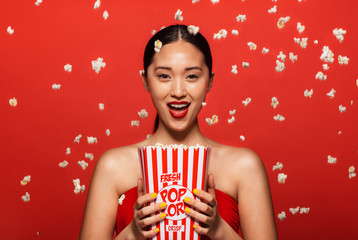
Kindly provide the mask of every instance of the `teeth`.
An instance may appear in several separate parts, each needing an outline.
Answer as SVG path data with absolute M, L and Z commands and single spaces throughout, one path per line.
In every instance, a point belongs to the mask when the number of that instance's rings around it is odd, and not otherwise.
M 189 106 L 186 104 L 169 104 L 170 107 L 179 109 L 182 108 Z

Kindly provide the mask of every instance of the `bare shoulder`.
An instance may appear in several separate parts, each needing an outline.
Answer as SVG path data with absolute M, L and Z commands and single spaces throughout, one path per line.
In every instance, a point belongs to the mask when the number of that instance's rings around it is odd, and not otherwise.
M 106 151 L 100 156 L 98 160 L 94 171 L 93 178 L 96 178 L 97 175 L 107 175 L 108 178 L 110 178 L 111 182 L 115 183 L 118 194 L 124 192 L 132 187 L 136 186 L 137 180 L 140 176 L 140 172 L 138 156 L 137 148 L 134 144 L 126 146 L 110 149 Z

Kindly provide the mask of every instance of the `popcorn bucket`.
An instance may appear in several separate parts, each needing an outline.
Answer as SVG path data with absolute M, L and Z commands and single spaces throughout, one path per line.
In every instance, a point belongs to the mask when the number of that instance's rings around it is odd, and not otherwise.
M 184 211 L 185 208 L 184 197 L 196 198 L 192 192 L 195 189 L 206 190 L 207 169 L 208 165 L 208 158 L 210 147 L 200 146 L 170 146 L 168 147 L 148 146 L 138 148 L 145 190 L 146 193 L 156 192 L 158 195 L 155 202 L 167 202 L 167 207 L 165 211 L 167 218 L 156 225 L 151 225 L 151 229 L 159 228 L 159 232 L 157 236 L 152 239 L 157 240 L 161 239 L 186 240 L 200 239 L 200 235 L 195 232 L 193 228 L 194 224 L 198 225 L 198 222 L 186 215 Z

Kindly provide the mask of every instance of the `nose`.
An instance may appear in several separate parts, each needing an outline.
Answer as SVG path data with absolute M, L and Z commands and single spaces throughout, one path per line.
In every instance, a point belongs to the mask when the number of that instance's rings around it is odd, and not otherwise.
M 187 93 L 186 90 L 186 86 L 185 81 L 179 78 L 176 78 L 176 79 L 172 81 L 171 96 L 176 98 L 180 99 L 185 97 Z

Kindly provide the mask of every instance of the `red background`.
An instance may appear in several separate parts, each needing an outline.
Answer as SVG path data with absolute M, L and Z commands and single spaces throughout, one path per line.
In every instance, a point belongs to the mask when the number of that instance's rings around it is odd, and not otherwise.
M 96 159 L 107 149 L 141 141 L 151 132 L 156 113 L 139 77 L 145 44 L 151 36 L 151 30 L 175 23 L 192 24 L 198 26 L 211 45 L 214 62 L 213 70 L 216 75 L 214 85 L 199 116 L 199 121 L 204 134 L 221 143 L 250 148 L 256 151 L 264 161 L 269 177 L 280 239 L 349 239 L 357 236 L 358 194 L 358 177 L 348 179 L 348 167 L 358 167 L 358 88 L 356 84 L 357 74 L 357 5 L 355 1 L 323 0 L 284 1 L 258 0 L 223 0 L 215 4 L 208 0 L 194 3 L 190 0 L 180 1 L 115 1 L 103 0 L 99 9 L 93 9 L 95 1 L 44 1 L 38 7 L 34 0 L 21 1 L 4 0 L 0 9 L 0 106 L 1 112 L 0 233 L 2 239 L 74 239 L 78 237 L 88 187 Z M 334 52 L 334 61 L 327 72 L 321 69 L 324 62 L 320 59 L 323 46 L 328 46 Z M 284 72 L 275 72 L 276 58 L 281 50 L 287 55 Z M 102 57 L 107 66 L 98 74 L 91 68 L 91 61 Z M 78 178 L 86 187 L 85 193 L 75 194 L 72 180 Z M 348 30 L 341 44 L 332 33 L 336 27 Z M 309 214 L 292 214 L 288 210 L 297 206 L 310 208 Z M 307 49 L 303 49 L 293 41 L 294 37 L 308 37 Z M 291 16 L 291 20 L 281 30 L 276 25 L 279 17 Z M 209 126 L 204 120 L 214 114 L 219 115 L 219 123 Z M 227 38 L 213 39 L 213 34 L 224 28 L 228 31 Z M 350 57 L 349 65 L 339 65 L 337 59 L 338 55 Z M 279 184 L 276 177 L 280 171 L 288 175 L 285 184 Z M 177 9 L 182 9 L 184 21 L 180 22 L 173 18 Z M 320 81 L 314 77 L 319 70 L 328 76 L 326 81 Z M 140 119 L 137 112 L 146 108 L 150 118 Z M 86 136 L 98 137 L 98 144 L 87 144 Z M 228 125 L 231 109 L 236 109 L 235 122 Z M 76 162 L 84 159 L 90 166 L 84 171 Z M 315 90 L 311 99 L 303 96 L 304 89 Z M 327 164 L 327 155 L 337 157 L 337 164 Z M 31 202 L 23 202 L 21 197 L 26 191 L 31 195 Z M 247 44 L 250 40 L 257 44 L 257 51 L 250 51 Z M 246 14 L 247 19 L 244 23 L 236 21 L 237 14 Z M 19 183 L 27 175 L 31 175 L 31 180 L 25 187 Z M 288 58 L 289 51 L 299 56 L 294 64 Z M 274 110 L 270 104 L 275 95 L 280 104 Z M 295 25 L 300 22 L 307 28 L 299 34 Z M 271 171 L 277 161 L 284 165 L 282 170 Z M 280 222 L 276 215 L 285 210 L 287 218 Z M 325 95 L 333 88 L 337 91 L 333 100 Z M 85 152 L 93 153 L 95 158 L 92 162 L 84 157 Z M 64 170 L 57 165 L 65 159 L 70 163 Z M 250 96 L 253 101 L 246 107 L 240 102 Z M 281 113 L 287 120 L 279 122 L 272 118 Z M 19 104 L 13 108 L 8 102 L 14 96 Z M 271 15 L 266 11 L 277 4 L 277 12 Z M 63 71 L 67 62 L 73 66 L 72 72 Z M 342 104 L 347 107 L 347 111 L 341 114 L 337 107 Z M 140 120 L 140 127 L 131 126 L 131 120 Z M 79 143 L 73 142 L 78 133 L 84 135 Z M 238 64 L 238 74 L 231 73 L 231 67 Z M 56 91 L 51 87 L 55 82 L 63 85 Z M 6 30 L 9 25 L 16 31 L 11 36 Z M 262 47 L 270 48 L 270 52 L 265 55 L 261 53 Z M 251 63 L 249 68 L 241 67 L 243 60 Z M 110 13 L 106 21 L 102 16 L 104 9 Z M 238 36 L 231 34 L 232 28 L 240 31 Z M 104 103 L 104 111 L 98 109 L 98 103 Z M 71 148 L 70 156 L 65 154 L 67 146 Z M 110 137 L 105 134 L 106 128 L 111 130 Z M 239 135 L 245 135 L 245 141 L 240 140 Z

